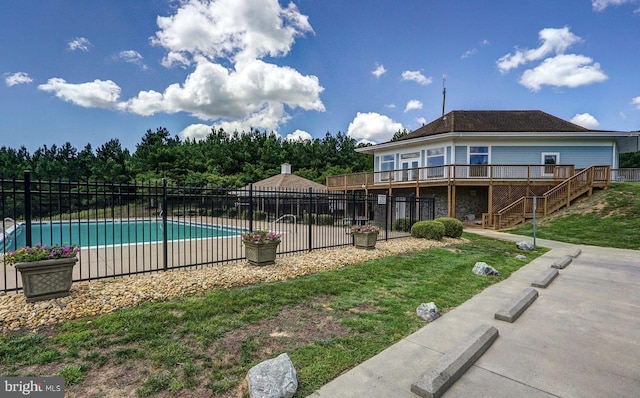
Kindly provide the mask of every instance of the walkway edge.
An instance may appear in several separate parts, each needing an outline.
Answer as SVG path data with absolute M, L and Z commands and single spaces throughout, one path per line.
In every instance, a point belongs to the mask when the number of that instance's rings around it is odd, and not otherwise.
M 419 396 L 427 398 L 435 398 L 439 397 L 457 380 L 463 375 L 466 371 L 493 343 L 498 338 L 499 334 L 498 329 L 488 324 L 483 324 L 472 332 L 460 343 L 437 360 L 429 369 L 419 376 L 417 380 L 411 385 L 411 391 Z
M 538 297 L 538 290 L 529 287 L 524 289 L 516 298 L 511 301 L 503 308 L 498 311 L 494 314 L 495 319 L 505 321 L 511 323 L 515 321 Z

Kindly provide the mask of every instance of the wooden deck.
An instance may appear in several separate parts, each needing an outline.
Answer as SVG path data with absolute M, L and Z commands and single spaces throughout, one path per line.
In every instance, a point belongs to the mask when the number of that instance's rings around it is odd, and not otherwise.
M 428 186 L 467 185 L 488 186 L 497 183 L 507 183 L 512 182 L 520 184 L 525 183 L 559 183 L 575 174 L 576 170 L 573 165 L 445 165 L 410 169 L 394 170 L 378 172 L 353 173 L 327 177 L 326 183 L 328 191 L 342 191 L 357 190 L 406 188 Z
M 533 194 L 540 198 L 536 214 L 542 216 L 550 214 L 562 207 L 567 206 L 575 199 L 585 194 L 590 195 L 594 188 L 605 188 L 609 185 L 611 174 L 610 166 L 594 166 L 583 169 L 577 169 L 572 165 L 448 165 L 443 166 L 349 174 L 327 177 L 327 190 L 332 191 L 349 191 L 382 192 L 391 194 L 400 190 L 406 191 L 413 190 L 416 196 L 420 195 L 420 188 L 435 187 L 447 187 L 448 217 L 456 217 L 456 187 L 488 187 L 487 212 L 482 214 L 483 226 L 487 228 L 506 228 L 524 221 L 533 215 Z

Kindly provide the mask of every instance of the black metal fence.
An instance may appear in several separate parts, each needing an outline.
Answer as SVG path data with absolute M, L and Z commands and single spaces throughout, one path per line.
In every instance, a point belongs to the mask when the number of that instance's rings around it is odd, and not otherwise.
M 169 186 L 165 182 L 122 184 L 32 180 L 28 171 L 22 179 L 0 177 L 0 254 L 35 244 L 58 245 L 75 244 L 80 246 L 79 262 L 74 271 L 74 282 L 192 267 L 196 268 L 245 259 L 240 236 L 242 232 L 264 229 L 280 232 L 283 240 L 278 249 L 278 256 L 319 249 L 352 245 L 351 226 L 355 224 L 373 224 L 380 227 L 379 241 L 408 236 L 413 222 L 434 218 L 434 198 L 400 197 L 383 195 L 367 196 L 356 192 L 340 193 L 289 190 L 231 189 L 185 186 Z M 0 289 L 8 292 L 23 289 L 16 270 L 2 261 L 2 277 Z

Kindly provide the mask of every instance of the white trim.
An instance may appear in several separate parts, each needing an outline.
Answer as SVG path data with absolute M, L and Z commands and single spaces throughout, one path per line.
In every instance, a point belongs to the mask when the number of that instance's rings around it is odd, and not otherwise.
M 555 156 L 555 163 L 556 165 L 561 164 L 560 161 L 560 153 L 558 152 L 541 152 L 541 163 L 543 166 L 543 175 L 553 175 L 553 169 L 551 172 L 547 172 L 547 169 L 545 161 L 545 157 L 548 156 Z
M 491 145 L 483 143 L 481 144 L 471 144 L 466 146 L 467 148 L 466 152 L 467 158 L 467 164 L 470 165 L 470 158 L 471 156 L 470 147 L 487 147 L 487 165 L 493 164 L 491 162 L 491 154 L 492 150 Z M 473 153 L 476 155 L 483 155 L 483 153 Z
M 554 164 L 561 164 L 560 161 L 560 152 L 541 152 L 541 164 L 545 165 L 545 157 L 549 155 L 550 156 L 555 156 L 556 158 L 556 163 Z

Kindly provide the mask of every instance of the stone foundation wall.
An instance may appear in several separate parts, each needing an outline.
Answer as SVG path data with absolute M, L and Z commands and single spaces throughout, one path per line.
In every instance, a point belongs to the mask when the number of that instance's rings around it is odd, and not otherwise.
M 488 212 L 488 187 L 456 187 L 456 209 L 455 207 L 456 217 L 460 220 L 464 220 L 467 215 L 473 214 L 476 220 L 481 220 L 482 214 Z

